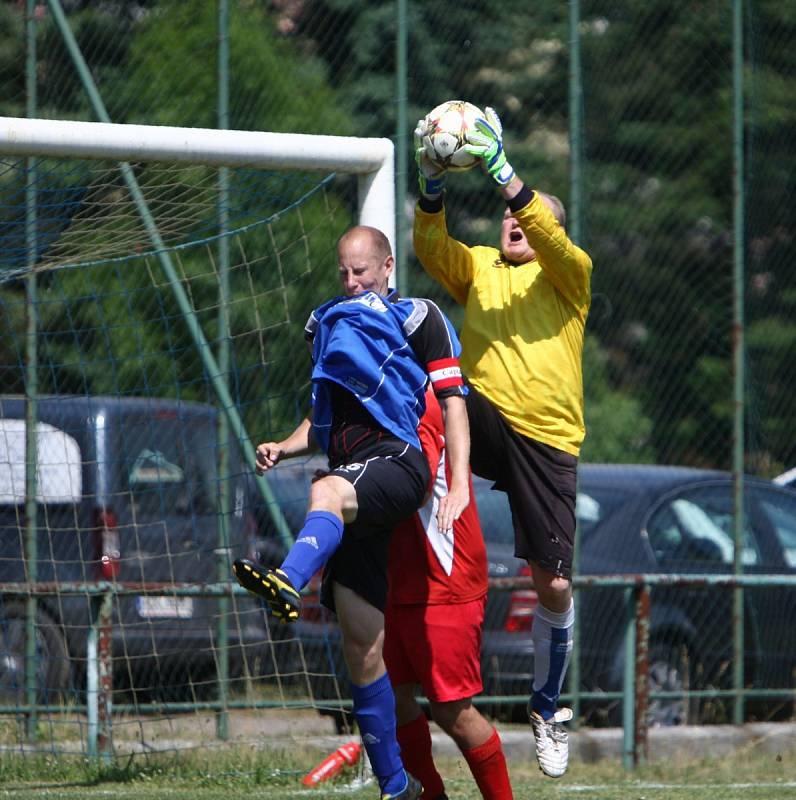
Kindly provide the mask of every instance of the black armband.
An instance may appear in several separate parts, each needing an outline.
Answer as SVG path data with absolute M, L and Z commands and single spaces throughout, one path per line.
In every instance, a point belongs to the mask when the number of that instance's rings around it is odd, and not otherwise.
M 421 193 L 418 202 L 420 209 L 426 213 L 439 213 L 444 208 L 443 194 L 430 198 Z
M 523 187 L 514 198 L 508 201 L 508 208 L 513 213 L 527 206 L 532 200 L 534 196 L 534 191 L 526 185 L 523 185 Z

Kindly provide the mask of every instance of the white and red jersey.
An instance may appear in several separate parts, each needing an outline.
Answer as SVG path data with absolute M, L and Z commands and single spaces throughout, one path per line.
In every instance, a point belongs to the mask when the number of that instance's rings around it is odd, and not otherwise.
M 417 432 L 431 472 L 430 497 L 414 516 L 400 523 L 393 532 L 388 559 L 388 605 L 429 604 L 445 604 L 469 602 L 485 595 L 487 590 L 487 557 L 471 480 L 470 485 L 470 503 L 454 525 L 451 533 L 444 534 L 437 528 L 437 511 L 440 498 L 447 494 L 450 472 L 445 455 L 444 427 L 441 409 L 432 390 L 426 392 L 426 409 Z

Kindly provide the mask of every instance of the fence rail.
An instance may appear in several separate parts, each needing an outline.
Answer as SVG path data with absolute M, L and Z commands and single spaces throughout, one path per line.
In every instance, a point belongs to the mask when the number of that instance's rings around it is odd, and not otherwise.
M 112 598 L 120 596 L 161 595 L 228 598 L 248 595 L 242 587 L 227 583 L 202 584 L 149 582 L 100 582 L 91 583 L 70 582 L 0 583 L 0 596 L 34 598 L 57 595 L 83 595 L 93 598 L 95 612 L 88 641 L 87 664 L 87 704 L 28 704 L 0 705 L 0 714 L 35 716 L 40 713 L 80 712 L 88 715 L 88 755 L 106 760 L 112 759 L 112 712 L 140 714 L 205 710 L 226 715 L 230 710 L 305 707 L 305 701 L 275 700 L 229 700 L 227 687 L 219 687 L 219 701 L 157 702 L 146 704 L 111 704 L 112 678 L 110 638 Z M 648 691 L 650 621 L 652 608 L 651 591 L 654 587 L 691 588 L 721 588 L 743 593 L 745 589 L 764 587 L 796 587 L 796 575 L 637 574 L 633 575 L 582 575 L 572 579 L 575 593 L 596 588 L 617 588 L 625 590 L 625 614 L 624 685 L 622 691 L 595 692 L 574 690 L 563 694 L 561 699 L 578 705 L 585 700 L 622 700 L 623 764 L 630 769 L 647 759 L 647 712 L 651 700 L 732 698 L 737 705 L 751 698 L 779 698 L 796 700 L 796 689 L 760 689 L 736 685 L 729 689 Z M 498 590 L 533 589 L 531 577 L 490 579 L 490 587 Z M 474 699 L 477 705 L 504 705 L 524 703 L 528 697 L 517 695 L 483 695 Z M 343 710 L 350 708 L 350 700 L 324 701 L 325 705 Z M 577 661 L 579 654 L 576 649 L 572 659 Z

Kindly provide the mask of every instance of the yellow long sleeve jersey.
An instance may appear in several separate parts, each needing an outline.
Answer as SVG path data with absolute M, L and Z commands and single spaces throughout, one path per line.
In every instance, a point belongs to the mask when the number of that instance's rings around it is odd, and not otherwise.
M 417 206 L 414 225 L 414 252 L 426 271 L 440 283 L 466 311 L 462 332 L 462 369 L 474 387 L 490 400 L 518 433 L 577 456 L 585 434 L 583 404 L 582 355 L 585 324 L 591 300 L 590 283 L 592 264 L 589 255 L 572 243 L 538 193 L 523 190 L 516 199 L 526 204 L 512 211 L 536 255 L 534 260 L 520 265 L 507 261 L 498 249 L 484 246 L 469 247 L 448 235 L 444 209 L 430 213 Z

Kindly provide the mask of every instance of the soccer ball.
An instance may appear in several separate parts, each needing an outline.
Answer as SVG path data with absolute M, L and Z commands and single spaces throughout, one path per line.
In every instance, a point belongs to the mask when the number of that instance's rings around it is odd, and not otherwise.
M 481 109 L 469 102 L 460 100 L 451 100 L 438 105 L 425 118 L 429 126 L 428 134 L 422 138 L 427 158 L 437 167 L 455 171 L 462 171 L 470 169 L 478 163 L 478 159 L 462 149 L 466 142 L 467 131 L 475 129 L 475 120 L 484 117 L 484 113 Z

